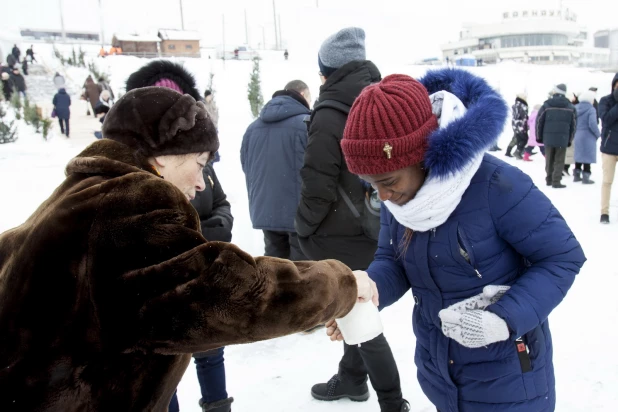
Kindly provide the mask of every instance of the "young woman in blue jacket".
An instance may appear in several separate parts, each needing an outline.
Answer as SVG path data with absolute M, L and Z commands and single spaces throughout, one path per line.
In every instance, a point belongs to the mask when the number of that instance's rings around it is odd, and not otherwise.
M 525 173 L 484 152 L 495 143 L 505 124 L 508 109 L 502 98 L 483 80 L 465 71 L 446 69 L 428 73 L 420 82 L 404 75 L 392 75 L 364 90 L 352 106 L 341 147 L 349 170 L 373 185 L 383 202 L 378 250 L 367 272 L 376 284 L 381 308 L 392 305 L 411 289 L 414 297 L 413 328 L 416 338 L 415 360 L 420 386 L 440 412 L 545 412 L 554 410 L 556 401 L 551 336 L 547 317 L 565 296 L 586 259 L 579 243 L 558 211 Z M 328 329 L 331 339 L 343 339 L 333 322 Z

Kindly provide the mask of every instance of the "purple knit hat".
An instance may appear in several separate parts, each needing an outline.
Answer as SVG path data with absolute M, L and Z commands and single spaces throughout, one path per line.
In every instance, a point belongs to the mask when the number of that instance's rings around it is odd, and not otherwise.
M 170 89 L 174 90 L 182 94 L 184 94 L 183 90 L 181 89 L 177 83 L 172 80 L 165 78 L 159 80 L 152 86 L 166 87 Z

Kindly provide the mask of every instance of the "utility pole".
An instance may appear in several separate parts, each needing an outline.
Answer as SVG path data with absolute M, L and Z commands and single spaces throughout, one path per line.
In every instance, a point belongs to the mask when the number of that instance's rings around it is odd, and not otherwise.
M 101 0 L 98 0 L 100 17 L 100 22 L 101 42 L 101 47 L 104 48 L 104 20 L 102 6 Z
M 280 15 L 278 15 L 278 22 L 279 44 L 281 48 L 283 48 L 283 44 L 281 32 L 281 24 Z
M 249 37 L 248 28 L 247 13 L 246 9 L 244 10 L 245 16 L 245 24 L 246 40 L 246 44 L 249 45 Z
M 66 40 L 66 35 L 64 23 L 63 14 L 63 7 L 62 0 L 59 0 L 59 4 L 60 18 L 61 27 L 62 39 L 65 40 Z
M 274 21 L 275 41 L 275 46 L 278 51 L 279 48 L 279 43 L 277 25 L 277 18 L 275 4 L 275 0 L 273 0 L 273 15 Z
M 183 9 L 182 0 L 179 0 L 180 7 L 181 25 L 182 30 L 186 29 L 185 28 L 184 24 L 184 20 Z
M 222 16 L 222 33 L 223 53 L 222 57 L 223 61 L 223 65 L 225 66 L 226 54 L 225 35 L 225 18 L 223 13 Z

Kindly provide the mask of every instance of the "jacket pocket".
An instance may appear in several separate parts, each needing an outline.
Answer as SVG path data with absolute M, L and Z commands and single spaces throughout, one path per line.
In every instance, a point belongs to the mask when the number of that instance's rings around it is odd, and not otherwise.
M 478 268 L 473 246 L 462 227 L 458 224 L 453 225 L 451 240 L 454 244 L 451 246 L 455 255 L 455 259 L 462 263 L 462 266 L 468 271 L 480 279 L 483 277 Z

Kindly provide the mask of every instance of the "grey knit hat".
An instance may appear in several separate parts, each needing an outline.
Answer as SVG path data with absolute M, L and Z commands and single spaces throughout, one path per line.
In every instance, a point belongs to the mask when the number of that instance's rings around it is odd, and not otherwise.
M 318 56 L 318 61 L 320 69 L 323 75 L 327 77 L 346 64 L 353 61 L 361 61 L 366 59 L 365 42 L 365 33 L 363 29 L 355 27 L 352 27 L 343 29 L 327 38 L 321 45 Z
M 559 84 L 555 86 L 553 92 L 555 94 L 559 94 L 566 95 L 567 91 L 567 86 L 564 84 Z

